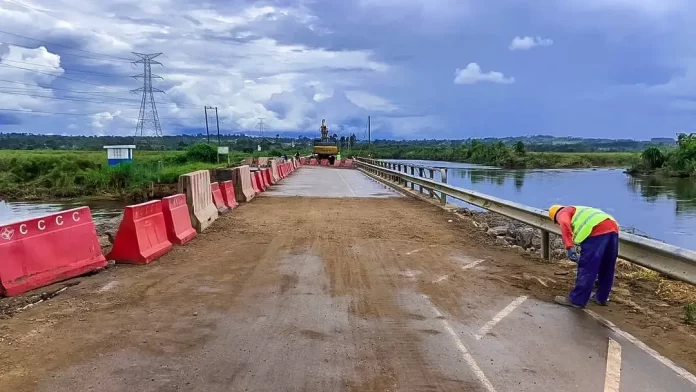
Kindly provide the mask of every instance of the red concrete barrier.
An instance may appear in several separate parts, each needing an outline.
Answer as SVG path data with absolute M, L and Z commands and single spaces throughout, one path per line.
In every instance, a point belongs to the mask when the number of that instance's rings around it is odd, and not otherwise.
M 258 186 L 254 172 L 250 172 L 249 176 L 251 183 L 253 189 L 255 193 L 261 193 L 261 191 L 259 187 Z
M 229 208 L 225 204 L 223 197 L 223 195 L 218 182 L 213 182 L 210 187 L 212 199 L 219 214 L 223 214 L 229 211 Z
M 309 164 L 312 165 L 318 165 L 318 163 L 317 159 L 313 158 L 312 159 L 311 157 L 310 162 Z
M 307 163 L 307 158 L 305 157 L 301 157 L 300 160 L 300 164 L 302 165 L 306 165 Z
M 346 167 L 352 167 L 354 166 L 353 161 L 352 159 L 346 159 L 344 165 Z
M 278 164 L 277 160 L 274 159 L 270 161 L 271 165 L 271 175 L 273 179 L 274 184 L 280 181 L 281 177 L 279 173 Z
M 268 189 L 270 187 L 270 183 L 267 180 L 266 173 L 266 169 L 262 169 L 259 171 L 259 175 L 261 179 L 261 183 L 264 190 L 264 191 Z
M 176 245 L 183 245 L 197 236 L 197 232 L 193 227 L 190 219 L 188 206 L 186 202 L 186 195 L 182 194 L 162 198 L 162 210 L 164 217 L 167 236 L 169 241 Z
M 210 189 L 210 172 L 206 170 L 201 170 L 179 176 L 178 193 L 186 194 L 186 199 L 189 210 L 190 219 L 194 228 L 200 233 L 210 226 L 218 217 L 218 213 L 212 199 L 212 195 Z
M 263 170 L 264 175 L 265 179 L 269 186 L 273 185 L 274 183 L 272 179 L 271 173 L 271 169 L 267 169 L 269 168 Z
M 320 163 L 323 166 L 328 166 L 329 164 L 329 160 L 327 159 L 322 159 Z
M 15 296 L 30 290 L 84 274 L 105 267 L 107 263 L 101 250 L 89 207 L 74 209 L 0 226 L 0 296 Z
M 222 193 L 224 204 L 230 209 L 235 209 L 238 205 L 235 195 L 235 191 L 233 181 L 229 180 L 230 181 L 224 181 L 220 183 L 220 186 Z
M 125 207 L 124 216 L 115 238 L 113 247 L 107 258 L 123 263 L 136 264 L 148 264 L 168 252 L 173 246 L 168 238 L 161 200 L 154 200 L 149 202 Z
M 261 178 L 261 172 L 259 171 L 255 171 L 251 173 L 251 174 L 253 178 L 254 184 L 259 191 L 260 192 L 264 192 L 265 190 Z

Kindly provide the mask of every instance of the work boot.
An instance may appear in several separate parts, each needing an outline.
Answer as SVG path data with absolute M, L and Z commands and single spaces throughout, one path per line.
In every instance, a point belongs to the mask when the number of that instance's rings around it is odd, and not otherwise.
M 608 303 L 606 302 L 599 302 L 596 297 L 596 293 L 592 293 L 590 300 L 597 304 L 601 306 L 608 306 Z
M 554 302 L 555 302 L 561 305 L 566 306 L 577 308 L 581 309 L 585 307 L 577 305 L 576 305 L 571 302 L 570 301 L 566 296 L 556 296 L 554 300 Z

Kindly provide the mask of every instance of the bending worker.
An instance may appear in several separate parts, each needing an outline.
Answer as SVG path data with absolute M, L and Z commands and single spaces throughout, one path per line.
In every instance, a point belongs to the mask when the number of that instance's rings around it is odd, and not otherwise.
M 593 287 L 596 281 L 598 286 L 595 294 L 592 299 L 599 304 L 606 306 L 613 285 L 615 268 L 618 254 L 619 238 L 618 240 L 619 226 L 612 216 L 596 208 L 580 206 L 568 206 L 552 205 L 549 210 L 549 218 L 561 227 L 562 238 L 568 252 L 568 258 L 577 263 L 577 277 L 575 286 L 568 297 L 562 296 L 557 296 L 554 301 L 562 305 L 584 308 L 590 299 Z

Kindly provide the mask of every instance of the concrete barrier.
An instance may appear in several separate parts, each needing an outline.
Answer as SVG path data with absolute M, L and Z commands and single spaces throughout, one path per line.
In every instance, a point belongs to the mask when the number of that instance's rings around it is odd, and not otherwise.
M 251 182 L 252 188 L 257 195 L 263 191 L 259 188 L 258 176 L 257 178 L 256 171 L 252 171 L 254 172 L 250 172 L 249 177 Z
M 186 194 L 186 201 L 189 209 L 189 213 L 193 227 L 200 233 L 210 226 L 218 217 L 218 212 L 212 200 L 210 174 L 206 169 L 186 174 L 179 176 L 178 193 Z
M 108 264 L 101 250 L 89 207 L 74 209 L 0 226 L 0 295 L 7 296 L 18 295 L 30 290 L 84 274 L 104 267 Z
M 168 239 L 161 199 L 125 207 L 124 216 L 116 235 L 112 250 L 106 257 L 119 263 L 136 264 L 148 264 L 157 259 L 172 249 L 173 245 Z
M 278 182 L 281 178 L 279 174 L 278 167 L 278 163 L 276 159 L 270 161 L 271 165 L 271 175 L 273 179 L 274 184 Z
M 236 194 L 236 198 L 238 202 L 243 202 L 247 203 L 251 201 L 255 197 L 256 193 L 253 187 L 251 179 L 251 175 L 250 166 L 244 165 L 233 169 L 233 180 L 235 188 Z
M 263 172 L 265 180 L 269 187 L 274 184 L 271 174 L 271 169 L 269 168 L 265 168 L 267 169 L 263 169 Z
M 223 198 L 225 205 L 230 209 L 235 209 L 238 205 L 236 199 L 235 190 L 233 181 L 228 180 L 220 182 L 220 186 L 222 193 Z

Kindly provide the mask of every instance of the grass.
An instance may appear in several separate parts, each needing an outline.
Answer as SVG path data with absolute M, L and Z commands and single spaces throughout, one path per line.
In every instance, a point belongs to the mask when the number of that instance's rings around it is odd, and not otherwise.
M 113 167 L 107 165 L 105 151 L 24 151 L 0 150 L 0 198 L 11 200 L 23 199 L 62 198 L 84 196 L 99 196 L 125 198 L 144 189 L 152 183 L 175 183 L 179 175 L 196 170 L 225 166 L 227 162 L 223 164 L 189 161 L 185 152 L 171 151 L 160 152 L 156 151 L 135 151 L 133 163 L 120 165 Z M 241 160 L 243 154 L 235 154 L 230 157 L 233 163 Z
M 689 303 L 684 305 L 683 310 L 684 308 L 684 320 L 687 325 L 692 325 L 696 324 L 696 303 Z

